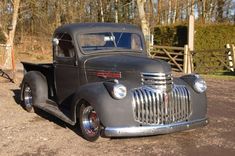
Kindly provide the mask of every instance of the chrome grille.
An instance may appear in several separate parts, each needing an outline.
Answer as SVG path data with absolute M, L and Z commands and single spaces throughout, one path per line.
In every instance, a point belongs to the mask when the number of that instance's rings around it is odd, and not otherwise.
M 169 124 L 182 121 L 187 121 L 191 113 L 191 104 L 190 95 L 188 90 L 185 86 L 175 85 L 172 91 L 170 92 L 163 92 L 158 90 L 154 90 L 148 87 L 144 86 L 140 88 L 133 90 L 132 94 L 133 100 L 133 107 L 135 120 L 141 123 L 146 124 Z
M 141 81 L 143 85 L 145 85 L 160 89 L 167 91 L 171 90 L 173 85 L 173 77 L 171 73 L 170 74 L 160 73 L 141 73 Z

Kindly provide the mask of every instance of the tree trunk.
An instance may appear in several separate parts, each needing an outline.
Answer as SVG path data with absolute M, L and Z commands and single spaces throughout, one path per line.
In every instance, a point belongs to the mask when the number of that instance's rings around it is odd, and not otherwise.
M 203 0 L 202 3 L 202 23 L 204 24 L 206 20 L 206 0 Z
M 195 16 L 194 15 L 194 11 L 195 1 L 193 0 L 191 0 L 191 15 Z
M 171 0 L 168 0 L 168 16 L 167 23 L 170 24 L 171 24 L 172 14 L 171 15 L 172 8 L 172 4 Z
M 178 0 L 175 0 L 174 3 L 174 7 L 173 18 L 172 16 L 173 19 L 173 23 L 176 23 L 178 18 Z
M 161 24 L 161 20 L 162 12 L 161 14 L 162 10 L 162 0 L 158 0 L 157 7 L 157 24 Z
M 61 25 L 61 11 L 62 13 L 61 9 L 61 5 L 59 0 L 57 0 L 55 3 L 55 24 L 54 28 L 56 28 Z
M 115 23 L 118 23 L 118 0 L 115 0 Z
M 99 6 L 100 10 L 101 22 L 104 22 L 104 13 L 102 0 L 99 0 Z
M 218 0 L 217 3 L 217 13 L 218 13 L 216 18 L 218 22 L 223 22 L 224 20 L 223 15 L 224 11 L 223 8 L 225 4 L 225 1 L 223 0 Z
M 142 31 L 145 37 L 146 45 L 148 50 L 150 42 L 150 32 L 149 23 L 146 19 L 146 14 L 144 9 L 144 5 L 146 1 L 147 0 L 137 0 L 137 4 L 139 13 L 139 17 L 141 21 L 141 25 Z
M 5 55 L 6 57 L 5 62 L 3 68 L 6 69 L 13 69 L 13 71 L 15 67 L 14 62 L 14 55 L 13 50 L 14 42 L 15 32 L 17 23 L 19 7 L 20 3 L 20 0 L 14 0 L 13 2 L 14 10 L 12 19 L 11 24 L 12 26 L 12 30 L 9 31 L 9 33 L 6 44 L 7 45 L 6 50 L 6 55 Z

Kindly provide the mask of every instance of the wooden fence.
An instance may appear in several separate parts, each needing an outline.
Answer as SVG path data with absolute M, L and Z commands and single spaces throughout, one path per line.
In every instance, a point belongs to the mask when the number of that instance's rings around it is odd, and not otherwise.
M 225 48 L 221 49 L 213 49 L 200 51 L 196 51 L 192 52 L 193 61 L 194 65 L 194 71 L 200 73 L 209 73 L 228 72 L 234 72 L 235 70 L 235 49 L 234 45 L 230 45 Z
M 164 60 L 169 63 L 172 67 L 173 71 L 175 71 L 187 73 L 191 73 L 192 71 L 192 57 L 189 52 L 188 47 L 186 44 L 185 47 L 179 47 L 161 46 L 155 46 L 151 47 L 150 53 L 150 57 L 154 58 L 158 58 Z
M 2 44 L 0 44 L 0 67 L 1 69 L 4 63 L 5 57 L 5 53 L 6 45 Z
M 5 78 L 9 80 L 10 82 L 14 82 L 15 75 L 14 71 L 14 67 L 12 70 L 6 69 L 4 67 L 5 62 L 6 58 L 6 55 L 7 49 L 10 47 L 4 44 L 0 44 L 0 76 Z M 13 59 L 12 61 L 14 61 Z
M 158 58 L 164 60 L 169 63 L 172 67 L 173 71 L 183 72 L 187 74 L 194 72 L 201 73 L 213 73 L 218 72 L 235 71 L 235 47 L 234 45 L 230 45 L 223 49 L 217 49 L 198 51 L 189 51 L 189 49 L 187 45 L 183 46 L 185 47 L 179 47 L 159 46 L 155 46 L 151 47 L 150 53 L 150 57 L 154 58 Z

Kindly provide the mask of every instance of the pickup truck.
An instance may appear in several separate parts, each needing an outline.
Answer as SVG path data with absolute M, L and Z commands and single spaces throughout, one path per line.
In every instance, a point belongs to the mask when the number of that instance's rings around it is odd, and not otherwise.
M 57 117 L 67 123 L 76 126 L 81 132 L 83 138 L 89 141 L 96 141 L 100 136 L 107 137 L 124 137 L 147 136 L 169 133 L 199 127 L 208 124 L 207 112 L 206 83 L 199 75 L 195 74 L 185 75 L 177 78 L 172 76 L 172 71 L 169 64 L 159 59 L 149 58 L 147 53 L 143 35 L 141 30 L 137 26 L 126 24 L 100 23 L 75 23 L 61 26 L 55 30 L 52 41 L 53 47 L 53 63 L 43 64 L 35 64 L 23 62 L 25 74 L 21 86 L 21 95 L 22 105 L 28 112 L 32 112 L 35 107 L 43 110 Z

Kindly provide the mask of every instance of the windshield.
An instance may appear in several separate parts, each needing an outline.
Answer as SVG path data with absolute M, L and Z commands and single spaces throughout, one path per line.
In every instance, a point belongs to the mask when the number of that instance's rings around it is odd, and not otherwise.
M 133 51 L 142 51 L 143 49 L 141 38 L 139 34 L 132 33 L 126 32 L 103 32 L 99 33 L 95 33 L 79 34 L 78 37 L 78 41 L 80 46 L 84 52 L 88 53 L 102 51 L 102 52 L 107 51 L 126 51 L 124 50 Z

